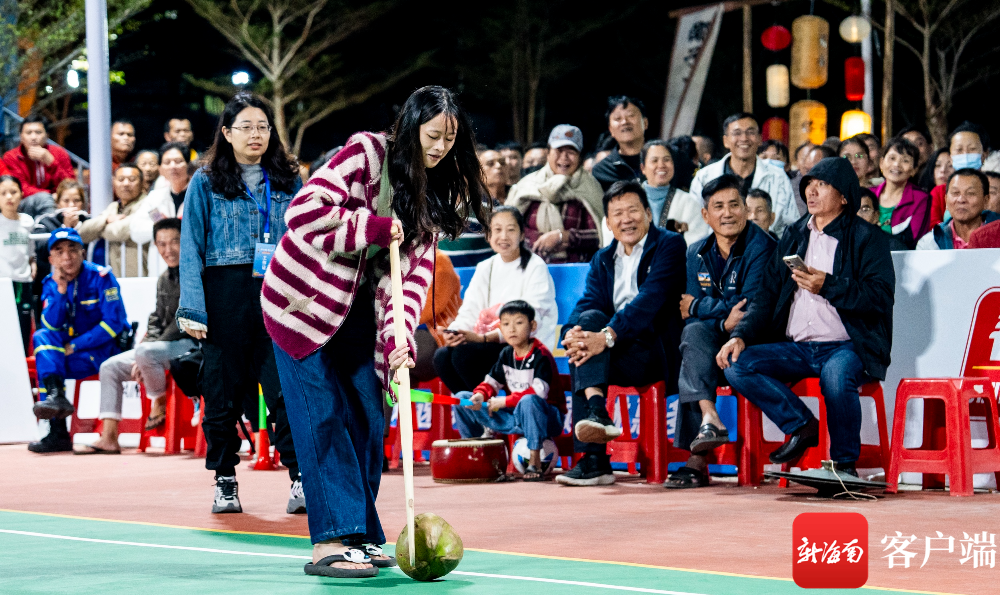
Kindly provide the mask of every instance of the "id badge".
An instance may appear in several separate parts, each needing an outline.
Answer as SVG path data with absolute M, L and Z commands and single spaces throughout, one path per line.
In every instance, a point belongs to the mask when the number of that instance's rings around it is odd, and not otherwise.
M 253 269 L 252 276 L 255 278 L 263 278 L 267 270 L 277 245 L 258 242 L 256 244 L 255 253 L 253 261 Z

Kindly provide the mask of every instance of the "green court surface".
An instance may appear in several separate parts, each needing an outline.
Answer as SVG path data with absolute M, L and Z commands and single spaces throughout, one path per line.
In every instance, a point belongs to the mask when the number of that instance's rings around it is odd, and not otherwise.
M 791 581 L 633 565 L 552 558 L 483 551 L 467 551 L 459 568 L 439 582 L 417 583 L 397 569 L 382 570 L 378 578 L 361 580 L 330 579 L 306 576 L 301 568 L 312 552 L 308 539 L 301 537 L 225 532 L 147 524 L 73 518 L 40 514 L 0 511 L 0 591 L 3 595 L 36 594 L 95 594 L 140 593 L 149 595 L 238 593 L 245 595 L 258 593 L 279 594 L 358 593 L 491 594 L 513 592 L 522 595 L 645 593 L 676 595 L 733 595 L 807 593 Z M 824 595 L 839 595 L 858 591 L 823 590 Z M 888 590 L 864 588 L 868 592 L 884 592 Z

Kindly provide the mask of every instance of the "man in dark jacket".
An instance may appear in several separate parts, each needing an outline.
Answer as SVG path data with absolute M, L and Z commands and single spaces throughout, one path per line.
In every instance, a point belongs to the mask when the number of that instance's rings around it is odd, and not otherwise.
M 605 116 L 610 134 L 617 143 L 608 156 L 593 166 L 592 173 L 606 191 L 616 182 L 622 180 L 644 180 L 641 170 L 640 153 L 645 141 L 645 131 L 648 125 L 644 104 L 639 100 L 626 96 L 614 96 L 608 98 L 608 107 Z
M 154 226 L 154 244 L 168 267 L 158 279 L 155 311 L 150 314 L 145 337 L 134 349 L 123 352 L 104 361 L 100 366 L 101 398 L 99 417 L 103 423 L 100 437 L 93 445 L 77 450 L 77 454 L 101 454 L 118 453 L 121 449 L 118 440 L 118 423 L 121 419 L 123 396 L 123 382 L 131 380 L 143 382 L 147 395 L 153 402 L 145 429 L 154 429 L 165 422 L 165 375 L 171 359 L 184 353 L 194 347 L 195 342 L 176 326 L 174 315 L 179 303 L 180 289 L 179 280 L 180 220 L 175 218 L 159 220 Z
M 747 302 L 753 299 L 767 264 L 773 256 L 776 242 L 764 229 L 749 221 L 745 198 L 740 193 L 740 180 L 728 174 L 710 181 L 702 191 L 705 202 L 702 214 L 715 233 L 689 247 L 687 258 L 687 293 L 681 297 L 680 314 L 686 321 L 680 343 L 681 361 L 679 384 L 679 405 L 674 446 L 692 452 L 687 464 L 669 477 L 666 488 L 695 488 L 709 485 L 706 454 L 729 441 L 729 433 L 719 417 L 715 405 L 720 372 L 714 357 L 744 315 Z
M 895 278 L 886 233 L 856 217 L 861 187 L 847 160 L 828 157 L 820 161 L 803 179 L 800 187 L 811 215 L 790 226 L 782 237 L 746 314 L 716 357 L 732 387 L 756 405 L 790 438 L 769 457 L 774 464 L 796 461 L 807 448 L 818 444 L 818 421 L 786 383 L 818 376 L 827 411 L 831 458 L 841 470 L 856 475 L 855 466 L 860 453 L 861 411 L 858 388 L 869 379 L 884 380 L 890 359 Z M 802 262 L 785 264 L 784 257 L 797 256 Z
M 573 392 L 574 450 L 585 455 L 573 469 L 557 478 L 560 483 L 571 485 L 606 485 L 615 482 L 605 444 L 621 434 L 606 410 L 607 385 L 642 386 L 666 379 L 668 395 L 676 389 L 679 364 L 678 348 L 681 320 L 677 305 L 684 288 L 685 243 L 681 235 L 652 226 L 648 201 L 641 184 L 633 180 L 616 182 L 605 194 L 603 200 L 609 226 L 616 240 L 593 256 L 586 282 L 586 290 L 564 327 L 562 342 L 569 358 Z

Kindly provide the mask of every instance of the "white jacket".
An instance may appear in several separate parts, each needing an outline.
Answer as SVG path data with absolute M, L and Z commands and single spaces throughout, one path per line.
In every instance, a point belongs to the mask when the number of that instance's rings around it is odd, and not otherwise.
M 689 230 L 683 233 L 686 244 L 689 246 L 712 233 L 712 229 L 705 221 L 701 213 L 702 205 L 693 195 L 678 188 L 676 189 L 667 214 L 667 218 L 686 223 Z M 607 223 L 607 216 L 602 219 L 603 235 L 603 242 L 602 247 L 607 247 L 615 239 Z
M 154 187 L 138 206 L 131 220 L 130 227 L 130 237 L 136 244 L 145 244 L 153 241 L 153 226 L 155 222 L 150 214 L 156 210 L 161 215 L 156 219 L 181 217 L 183 213 L 183 202 L 179 213 L 175 208 L 169 184 L 159 188 Z
M 772 207 L 776 218 L 769 230 L 780 236 L 786 227 L 797 221 L 800 217 L 788 176 L 783 169 L 772 166 L 758 157 L 756 161 L 756 167 L 751 189 L 760 189 L 768 193 L 772 200 Z M 723 175 L 725 166 L 732 154 L 726 154 L 723 158 L 700 169 L 695 176 L 690 187 L 690 192 L 697 200 L 699 204 L 703 204 L 702 190 L 708 182 Z
M 524 300 L 535 309 L 535 320 L 539 323 L 535 335 L 549 350 L 554 350 L 556 339 L 555 335 L 558 312 L 555 296 L 554 282 L 543 259 L 533 253 L 524 271 L 520 267 L 520 259 L 507 263 L 498 254 L 477 264 L 476 269 L 463 298 L 463 302 L 455 319 L 449 327 L 454 330 L 474 330 L 481 311 L 487 308 L 514 300 Z

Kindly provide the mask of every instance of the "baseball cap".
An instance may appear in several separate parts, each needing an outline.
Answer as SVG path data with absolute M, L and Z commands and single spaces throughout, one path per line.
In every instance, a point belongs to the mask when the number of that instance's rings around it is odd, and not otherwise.
M 50 234 L 48 242 L 48 248 L 50 251 L 57 242 L 65 240 L 75 242 L 82 246 L 84 245 L 78 232 L 72 228 L 60 228 Z
M 582 152 L 583 148 L 583 138 L 581 130 L 578 127 L 566 124 L 561 124 L 553 128 L 549 136 L 548 143 L 549 148 L 556 149 L 566 146 L 573 146 L 577 151 Z

